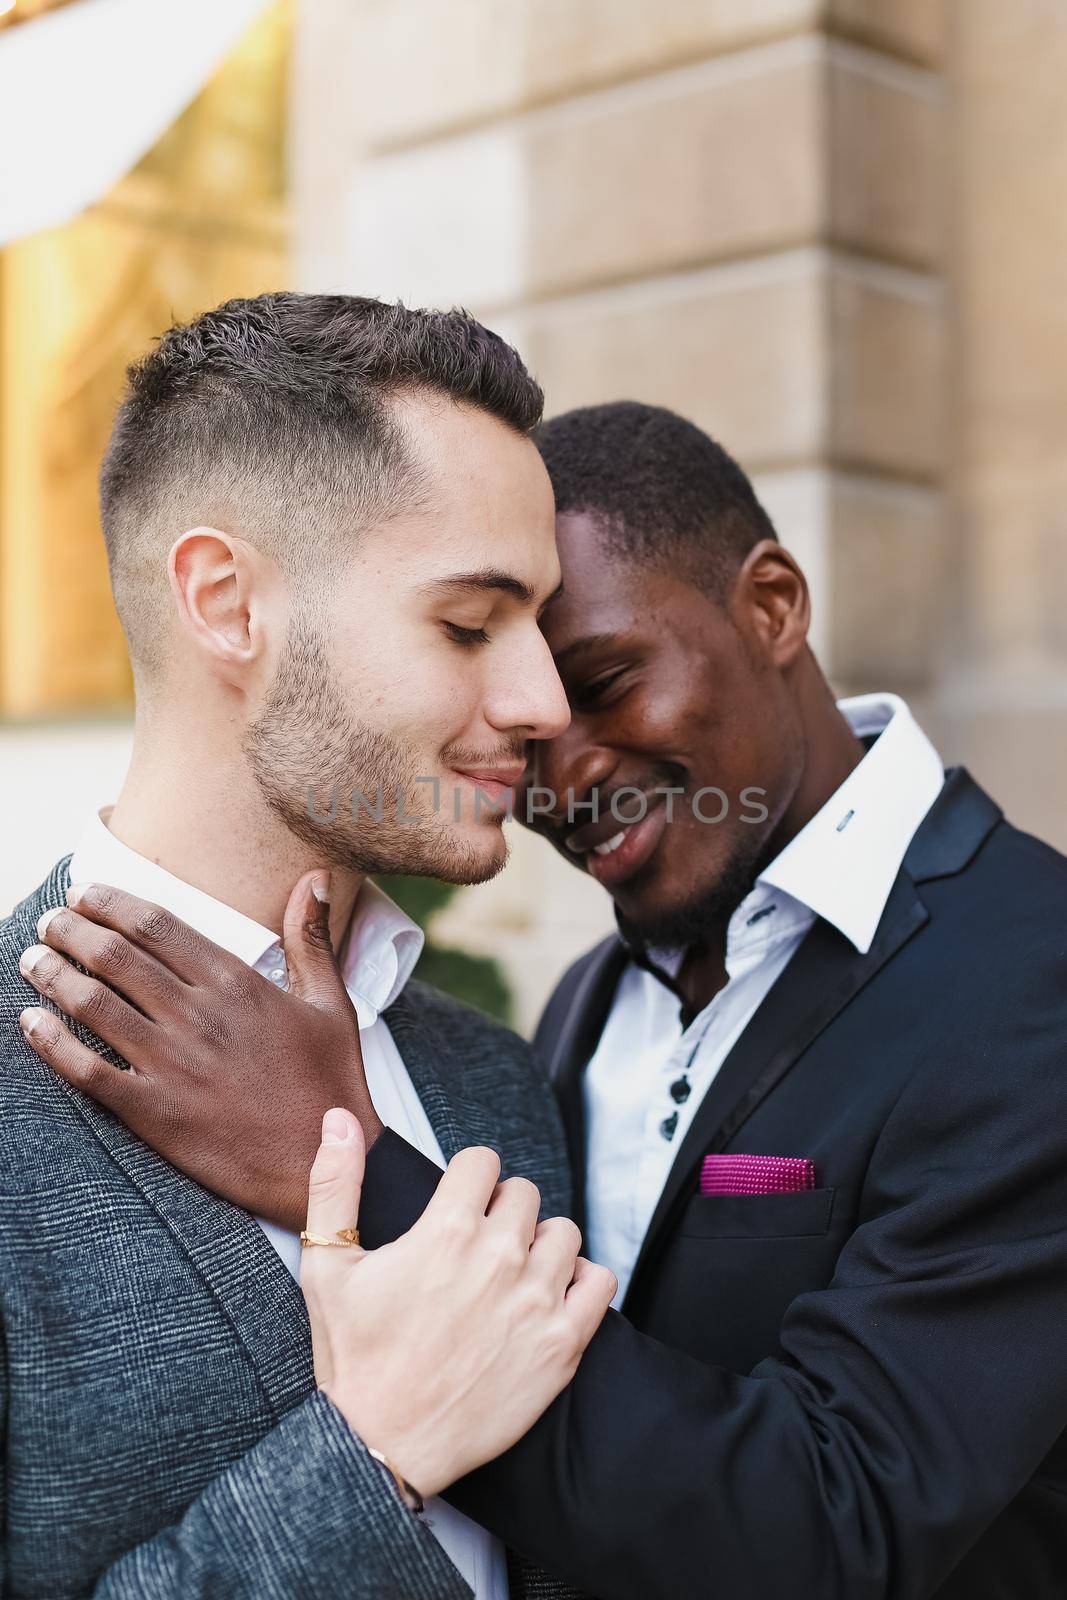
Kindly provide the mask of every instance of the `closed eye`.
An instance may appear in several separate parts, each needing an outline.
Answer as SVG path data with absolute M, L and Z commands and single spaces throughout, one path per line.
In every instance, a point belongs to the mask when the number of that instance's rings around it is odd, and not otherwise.
M 606 674 L 574 691 L 571 697 L 575 706 L 592 706 L 602 699 L 610 687 L 623 677 L 626 668 L 622 667 Z
M 490 639 L 484 628 L 468 628 L 444 620 L 442 625 L 450 639 L 459 645 L 469 647 L 487 644 Z

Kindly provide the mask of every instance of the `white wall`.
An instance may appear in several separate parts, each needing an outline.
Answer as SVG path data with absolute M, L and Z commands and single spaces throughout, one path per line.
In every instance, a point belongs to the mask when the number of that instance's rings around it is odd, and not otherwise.
M 0 878 L 0 915 L 6 915 L 14 904 L 40 883 L 57 860 L 74 848 L 89 814 L 115 799 L 127 766 L 132 738 L 132 722 L 83 722 L 0 728 Z

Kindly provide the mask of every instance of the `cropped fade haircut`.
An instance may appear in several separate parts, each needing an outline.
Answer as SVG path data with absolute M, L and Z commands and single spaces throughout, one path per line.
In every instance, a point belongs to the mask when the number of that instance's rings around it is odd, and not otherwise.
M 759 541 L 777 536 L 744 471 L 721 446 L 695 425 L 668 409 L 629 401 L 573 409 L 539 426 L 534 436 L 552 482 L 558 512 L 584 512 L 597 519 L 606 547 L 626 561 L 680 573 L 720 602 L 724 601 L 746 556 Z
M 233 300 L 163 334 L 153 350 L 128 369 L 127 386 L 101 467 L 101 516 L 115 600 L 139 675 L 159 667 L 170 608 L 165 563 L 171 545 L 186 530 L 203 525 L 242 535 L 295 576 L 328 581 L 352 551 L 361 530 L 419 502 L 422 486 L 391 400 L 424 389 L 479 408 L 521 435 L 528 434 L 542 417 L 543 393 L 512 348 L 465 312 L 416 310 L 368 298 L 283 292 Z

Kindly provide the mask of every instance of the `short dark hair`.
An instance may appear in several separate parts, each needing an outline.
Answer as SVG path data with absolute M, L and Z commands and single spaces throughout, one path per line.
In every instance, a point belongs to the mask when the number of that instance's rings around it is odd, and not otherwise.
M 775 530 L 744 471 L 722 447 L 692 423 L 668 409 L 628 400 L 571 410 L 542 424 L 534 436 L 552 481 L 558 512 L 584 512 L 599 519 L 608 548 L 635 563 L 676 568 L 717 598 L 724 598 L 744 558 L 759 540 L 776 538 Z
M 529 433 L 541 418 L 544 395 L 513 348 L 462 310 L 427 311 L 355 296 L 277 292 L 229 302 L 163 334 L 152 351 L 131 367 L 100 475 L 101 516 L 115 596 L 136 666 L 151 665 L 167 590 L 161 562 L 175 537 L 199 524 L 249 528 L 290 571 L 309 562 L 325 565 L 348 550 L 362 527 L 418 493 L 418 472 L 404 451 L 401 429 L 387 402 L 403 394 L 426 389 L 481 409 L 521 435 Z

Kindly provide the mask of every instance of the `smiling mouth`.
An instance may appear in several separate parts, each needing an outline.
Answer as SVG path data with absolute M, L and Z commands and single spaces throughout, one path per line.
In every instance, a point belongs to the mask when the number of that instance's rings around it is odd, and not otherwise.
M 591 853 L 597 856 L 608 856 L 620 847 L 626 839 L 626 831 L 624 827 L 610 839 L 600 844 L 594 846 Z
M 495 808 L 510 808 L 514 801 L 515 790 L 523 774 L 523 767 L 514 769 L 500 768 L 483 770 L 454 768 L 456 775 L 482 792 Z
M 576 856 L 589 875 L 610 891 L 644 868 L 660 843 L 667 820 L 665 805 L 661 802 L 648 810 L 640 820 L 624 824 L 606 838 L 581 851 L 575 851 L 568 845 L 572 859 Z

